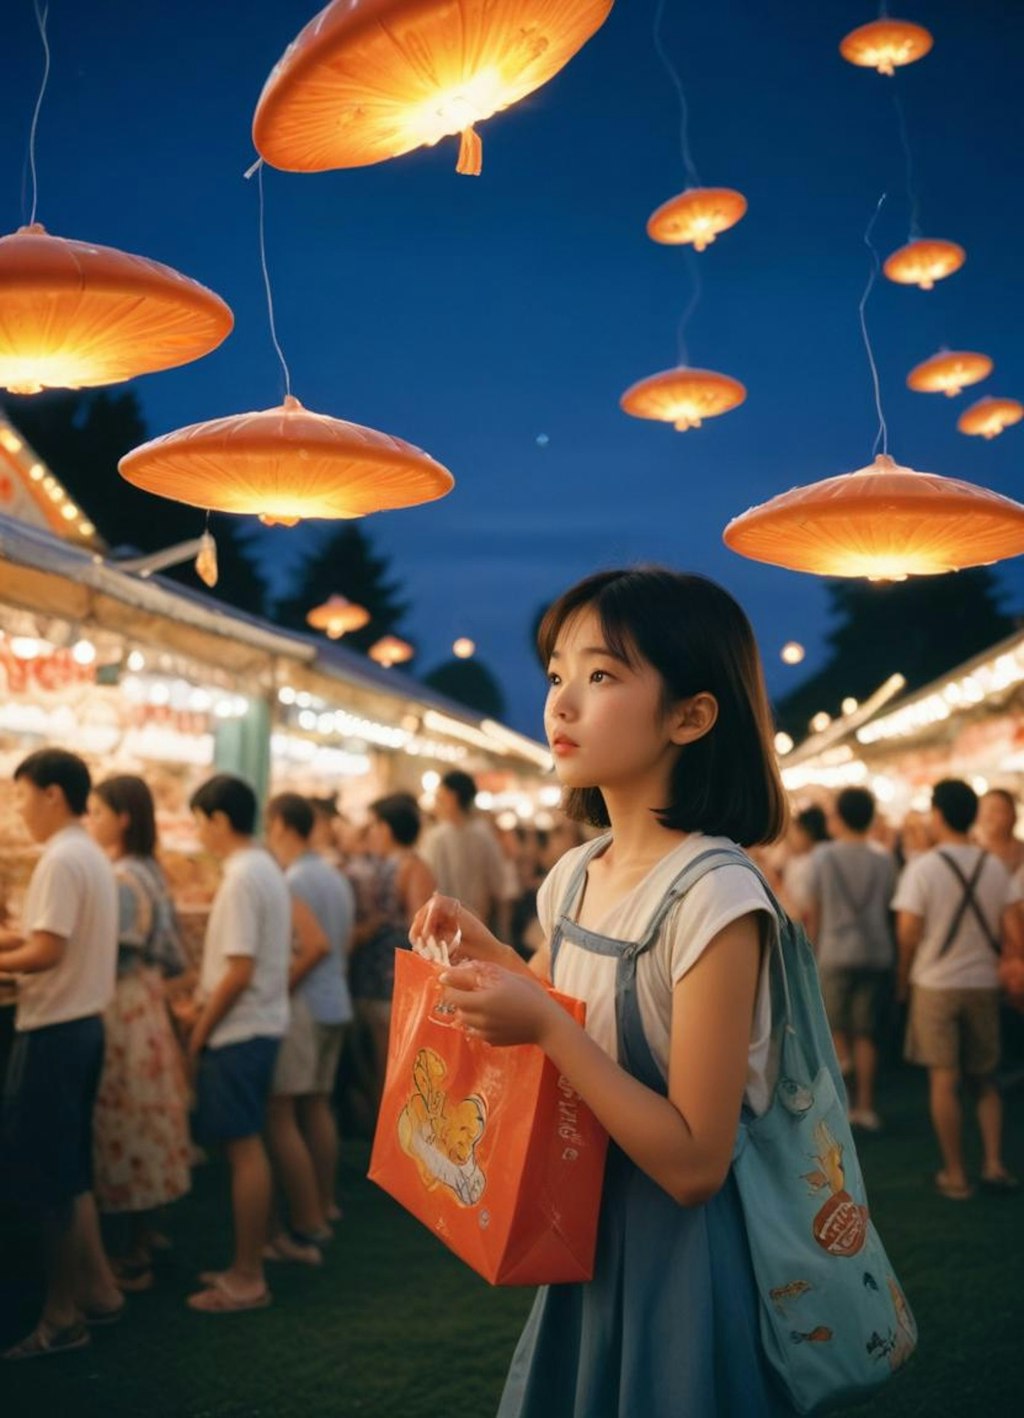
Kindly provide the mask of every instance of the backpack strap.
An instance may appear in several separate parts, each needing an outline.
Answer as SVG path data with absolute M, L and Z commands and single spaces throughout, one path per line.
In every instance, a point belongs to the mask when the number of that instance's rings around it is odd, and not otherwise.
M 992 930 L 982 911 L 974 893 L 988 857 L 988 853 L 981 851 L 971 877 L 967 878 L 958 863 L 946 853 L 940 850 L 936 853 L 953 873 L 962 887 L 963 895 L 938 952 L 938 957 L 943 956 L 950 948 L 958 935 L 966 913 L 970 909 L 981 929 L 987 943 L 996 955 L 1002 953 L 999 938 Z

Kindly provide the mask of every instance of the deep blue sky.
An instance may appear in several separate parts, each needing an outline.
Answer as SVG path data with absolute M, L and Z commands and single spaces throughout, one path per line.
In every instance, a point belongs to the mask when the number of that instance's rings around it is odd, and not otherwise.
M 704 295 L 689 330 L 690 362 L 741 378 L 750 394 L 742 409 L 686 434 L 623 416 L 617 398 L 630 383 L 676 362 L 675 325 L 689 294 L 687 255 L 646 239 L 648 213 L 684 186 L 676 100 L 651 41 L 655 0 L 619 0 L 605 28 L 548 87 L 483 127 L 484 176 L 457 177 L 455 141 L 373 168 L 314 176 L 266 172 L 268 250 L 280 330 L 296 393 L 311 408 L 390 431 L 419 445 L 450 467 L 458 483 L 448 499 L 423 509 L 385 514 L 366 524 L 404 582 L 415 607 L 407 623 L 425 669 L 445 657 L 454 635 L 471 634 L 504 683 L 513 724 L 536 734 L 543 686 L 530 655 L 526 630 L 538 605 L 593 568 L 644 559 L 702 571 L 726 584 L 753 615 L 774 693 L 791 683 L 777 650 L 790 637 L 808 645 L 807 669 L 822 659 L 827 599 L 817 580 L 743 561 L 720 544 L 729 517 L 778 491 L 868 463 L 877 426 L 856 314 L 869 263 L 861 235 L 882 190 L 890 194 L 876 233 L 883 257 L 906 240 L 909 215 L 891 81 L 845 64 L 836 50 L 843 33 L 877 13 L 870 2 L 807 0 L 668 0 L 664 36 L 689 92 L 693 153 L 704 184 L 736 186 L 749 197 L 749 215 L 699 259 Z M 191 366 L 136 383 L 152 432 L 278 402 L 284 389 L 269 337 L 258 258 L 256 186 L 241 176 L 252 160 L 250 117 L 267 72 L 316 7 L 307 0 L 50 0 L 53 65 L 38 136 L 39 217 L 53 233 L 119 246 L 163 260 L 216 289 L 235 309 L 236 332 L 217 353 Z M 965 245 L 968 265 L 929 295 L 879 282 L 869 308 L 894 453 L 901 461 L 1020 495 L 1024 426 L 988 443 L 955 432 L 957 411 L 984 393 L 1023 396 L 1020 81 L 1024 59 L 1024 5 L 1011 0 L 909 0 L 903 11 L 935 32 L 933 54 L 898 76 L 914 151 L 924 231 Z M 0 71 L 0 231 L 20 225 L 27 131 L 43 62 L 30 0 L 6 0 Z M 957 401 L 908 393 L 905 372 L 944 344 L 990 353 L 995 376 Z M 301 534 L 273 531 L 263 545 L 277 568 L 302 550 Z M 1021 559 L 1001 572 L 1011 608 L 1024 608 Z

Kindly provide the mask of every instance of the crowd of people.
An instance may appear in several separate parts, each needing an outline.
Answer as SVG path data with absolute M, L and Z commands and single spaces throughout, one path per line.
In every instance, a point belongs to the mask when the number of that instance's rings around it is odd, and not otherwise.
M 373 802 L 365 822 L 353 825 L 330 800 L 282 792 L 261 806 L 245 781 L 220 773 L 201 785 L 190 799 L 199 843 L 223 865 L 199 962 L 187 959 L 160 859 L 153 799 L 143 779 L 122 774 L 93 784 L 84 761 L 58 748 L 26 757 L 14 774 L 18 809 L 29 833 L 42 847 L 19 923 L 0 930 L 0 973 L 18 977 L 16 1038 L 3 1101 L 3 1199 L 41 1210 L 47 1290 L 39 1322 L 5 1357 L 19 1359 L 82 1348 L 92 1326 L 118 1320 L 129 1294 L 154 1285 L 153 1250 L 170 1244 L 160 1228 L 160 1211 L 188 1193 L 192 1167 L 208 1148 L 222 1147 L 229 1166 L 233 1252 L 227 1268 L 207 1270 L 186 1303 L 201 1314 L 252 1310 L 271 1303 L 265 1268 L 275 1262 L 317 1266 L 342 1216 L 336 1189 L 340 1115 L 352 1128 L 371 1131 L 384 1079 L 396 950 L 407 947 L 411 924 L 436 892 L 456 899 L 527 960 L 545 946 L 536 893 L 558 861 L 588 835 L 575 820 L 560 817 L 548 832 L 498 826 L 475 809 L 476 785 L 467 773 L 450 772 L 436 791 L 435 824 L 426 831 L 416 798 L 397 792 Z M 934 1185 L 949 1200 L 967 1201 L 975 1190 L 964 1163 L 960 1085 L 971 1088 L 983 1147 L 981 1185 L 1008 1192 L 1018 1185 L 1002 1161 L 999 1002 L 1020 989 L 1006 965 L 1024 958 L 1024 843 L 1016 835 L 1016 801 L 1000 788 L 978 797 L 965 782 L 936 783 L 930 814 L 913 814 L 896 830 L 880 816 L 867 789 L 848 787 L 829 804 L 796 809 L 781 843 L 750 850 L 790 915 L 804 923 L 814 946 L 838 1057 L 849 1076 L 851 1124 L 871 1133 L 883 1128 L 877 1073 L 899 1006 L 906 1005 L 905 1056 L 928 1070 L 931 1117 L 942 1163 Z
M 251 787 L 239 777 L 219 773 L 198 787 L 190 801 L 199 845 L 223 866 L 198 962 L 187 958 L 159 852 L 153 797 L 143 778 L 121 774 L 93 784 L 87 765 L 74 754 L 52 747 L 29 755 L 15 772 L 16 805 L 29 835 L 41 848 L 19 921 L 0 928 L 0 974 L 18 980 L 15 1043 L 7 1066 L 0 1143 L 0 1203 L 30 1206 L 42 1214 L 46 1289 L 42 1315 L 34 1330 L 4 1356 L 13 1361 L 85 1347 L 91 1327 L 120 1319 L 127 1295 L 154 1285 L 153 1253 L 168 1244 L 158 1214 L 189 1191 L 192 1167 L 211 1147 L 222 1147 L 229 1167 L 233 1249 L 227 1268 L 206 1270 L 187 1304 L 202 1314 L 257 1309 L 271 1303 L 264 1265 L 275 1261 L 317 1266 L 341 1216 L 336 1189 L 340 1113 L 371 1130 L 383 1083 L 396 949 L 407 947 L 410 921 L 436 888 L 459 893 L 503 930 L 520 895 L 497 835 L 475 812 L 476 785 L 468 775 L 453 770 L 437 789 L 437 823 L 425 834 L 417 800 L 401 792 L 378 799 L 356 829 L 329 802 L 283 792 L 265 803 L 258 839 L 259 804 Z

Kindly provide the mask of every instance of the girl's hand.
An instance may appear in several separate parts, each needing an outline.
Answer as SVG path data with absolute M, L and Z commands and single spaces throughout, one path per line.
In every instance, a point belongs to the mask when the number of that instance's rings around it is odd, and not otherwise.
M 471 962 L 445 971 L 439 978 L 445 989 L 445 1002 L 456 1007 L 458 1018 L 468 1032 L 498 1046 L 533 1043 L 543 1047 L 552 1023 L 565 1013 L 535 978 L 486 963 Z
M 424 943 L 429 937 L 448 946 L 452 964 L 473 960 L 492 961 L 499 960 L 506 950 L 479 919 L 456 899 L 435 893 L 417 912 L 410 927 L 409 939 L 415 953 L 430 957 L 430 952 L 424 949 Z M 452 947 L 458 932 L 459 942 Z

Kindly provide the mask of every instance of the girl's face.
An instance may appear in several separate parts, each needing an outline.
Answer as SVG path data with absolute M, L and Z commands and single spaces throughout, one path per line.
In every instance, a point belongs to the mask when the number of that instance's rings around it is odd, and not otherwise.
M 88 802 L 88 828 L 96 843 L 104 850 L 117 849 L 121 847 L 126 827 L 126 815 L 118 814 L 96 793 L 91 793 Z
M 557 774 L 562 783 L 571 788 L 611 788 L 668 778 L 683 743 L 697 736 L 682 729 L 684 715 L 675 708 L 666 713 L 662 678 L 651 665 L 641 660 L 630 667 L 608 649 L 597 613 L 584 608 L 562 627 L 548 666 L 549 689 L 545 709 L 545 730 L 555 758 Z
M 379 856 L 388 856 L 394 849 L 396 845 L 389 826 L 381 819 L 371 815 L 366 830 L 366 844 L 372 854 Z

